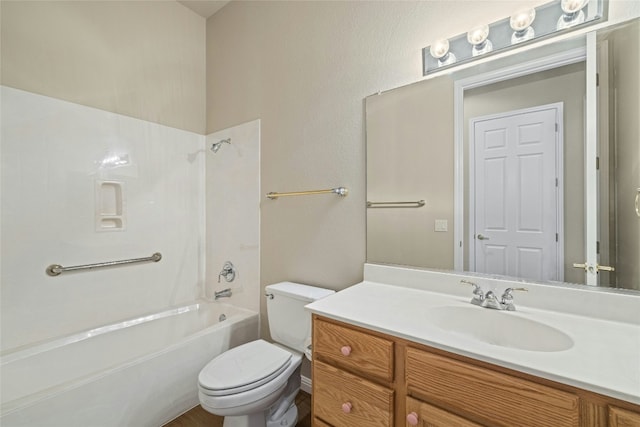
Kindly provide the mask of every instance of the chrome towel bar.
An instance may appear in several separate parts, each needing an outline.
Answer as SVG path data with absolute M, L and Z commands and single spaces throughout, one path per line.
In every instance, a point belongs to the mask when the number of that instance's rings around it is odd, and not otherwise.
M 416 201 L 392 202 L 375 202 L 367 201 L 367 208 L 419 208 L 425 206 L 425 200 L 420 200 Z
M 64 272 L 107 267 L 128 264 L 147 262 L 159 262 L 162 258 L 161 253 L 157 252 L 150 257 L 130 259 L 125 260 L 111 261 L 99 263 L 66 267 L 56 264 L 52 264 L 46 268 L 46 273 L 50 276 L 57 276 Z
M 265 195 L 268 199 L 276 199 L 279 197 L 292 196 L 309 195 L 322 194 L 333 193 L 343 197 L 347 196 L 348 192 L 348 189 L 344 187 L 340 187 L 336 188 L 323 190 L 316 190 L 297 192 L 293 192 L 281 193 L 271 192 Z

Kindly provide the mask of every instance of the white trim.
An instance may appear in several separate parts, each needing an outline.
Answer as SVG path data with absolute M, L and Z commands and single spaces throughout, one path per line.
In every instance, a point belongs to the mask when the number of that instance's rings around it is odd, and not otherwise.
M 586 272 L 585 284 L 591 286 L 598 286 L 598 276 L 596 267 L 598 263 L 597 253 L 598 205 L 598 188 L 597 171 L 594 164 L 598 155 L 597 92 L 596 80 L 597 68 L 597 37 L 595 33 L 588 33 L 587 37 L 586 78 L 585 123 L 585 184 L 584 188 L 585 194 L 585 262 L 589 267 Z
M 464 134 L 463 130 L 464 122 L 464 91 L 470 89 L 495 83 L 580 62 L 586 60 L 587 52 L 586 47 L 580 47 L 556 54 L 551 55 L 535 60 L 458 80 L 454 82 L 454 198 L 454 269 L 462 271 L 464 264 L 464 190 Z
M 312 380 L 309 378 L 303 375 L 301 375 L 301 390 L 309 394 L 313 393 L 312 392 Z

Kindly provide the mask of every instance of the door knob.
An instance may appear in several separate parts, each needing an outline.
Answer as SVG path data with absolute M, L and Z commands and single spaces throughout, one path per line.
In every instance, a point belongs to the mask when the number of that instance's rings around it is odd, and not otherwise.
M 489 237 L 487 237 L 481 234 L 478 234 L 477 237 L 477 239 L 482 240 L 489 240 Z

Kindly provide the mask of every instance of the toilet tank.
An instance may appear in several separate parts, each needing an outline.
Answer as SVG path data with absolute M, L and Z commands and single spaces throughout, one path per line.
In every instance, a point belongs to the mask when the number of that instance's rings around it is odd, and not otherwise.
M 304 353 L 306 345 L 310 344 L 309 340 L 311 336 L 311 313 L 303 308 L 307 304 L 335 293 L 336 291 L 290 282 L 283 282 L 266 286 L 265 291 L 267 298 L 267 310 L 270 333 L 273 340 L 289 348 Z

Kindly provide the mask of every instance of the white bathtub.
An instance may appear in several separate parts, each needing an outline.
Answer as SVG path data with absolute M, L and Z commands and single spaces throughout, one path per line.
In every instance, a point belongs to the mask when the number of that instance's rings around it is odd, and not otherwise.
M 0 357 L 1 407 L 0 423 L 3 427 L 26 426 L 30 427 L 63 426 L 67 427 L 114 426 L 160 426 L 198 404 L 197 387 L 197 376 L 202 367 L 215 356 L 230 348 L 258 338 L 259 330 L 258 314 L 222 303 L 199 302 L 194 304 L 109 325 L 3 353 Z M 226 315 L 226 320 L 218 321 L 221 314 Z

